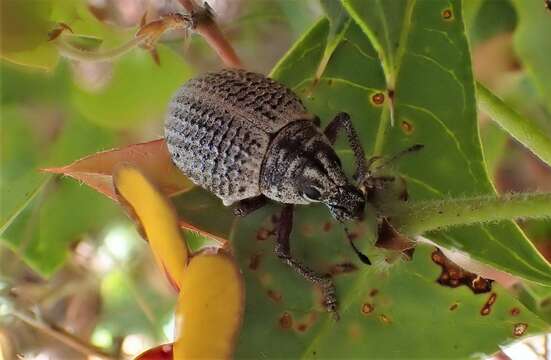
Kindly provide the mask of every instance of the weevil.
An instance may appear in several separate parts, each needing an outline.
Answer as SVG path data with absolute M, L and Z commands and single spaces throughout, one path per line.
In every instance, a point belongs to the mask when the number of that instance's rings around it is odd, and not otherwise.
M 218 196 L 226 206 L 234 205 L 234 214 L 243 216 L 263 206 L 269 199 L 284 204 L 278 226 L 275 252 L 277 256 L 303 276 L 321 288 L 327 310 L 336 313 L 337 299 L 333 282 L 329 275 L 317 273 L 292 257 L 290 246 L 290 238 L 293 216 L 293 206 L 320 202 L 326 205 L 334 218 L 341 222 L 361 219 L 365 208 L 370 165 L 366 158 L 358 135 L 348 114 L 340 112 L 322 131 L 319 118 L 308 112 L 299 97 L 284 85 L 263 75 L 243 70 L 226 69 L 205 74 L 190 80 L 181 87 L 170 103 L 165 123 L 165 139 L 172 159 L 178 168 L 196 184 Z M 356 160 L 356 173 L 353 181 L 348 180 L 333 146 L 340 130 L 345 131 Z

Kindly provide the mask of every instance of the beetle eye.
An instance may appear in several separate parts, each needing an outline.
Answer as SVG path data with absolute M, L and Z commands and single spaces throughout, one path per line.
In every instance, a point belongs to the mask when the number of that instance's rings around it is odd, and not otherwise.
M 320 191 L 314 187 L 312 186 L 308 186 L 304 188 L 303 192 L 303 196 L 307 199 L 313 201 L 317 201 L 320 199 L 321 195 Z

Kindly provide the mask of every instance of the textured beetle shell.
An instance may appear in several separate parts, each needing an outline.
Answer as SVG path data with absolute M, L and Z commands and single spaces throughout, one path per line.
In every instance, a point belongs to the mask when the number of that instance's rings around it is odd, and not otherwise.
M 226 206 L 236 201 L 260 195 L 260 174 L 264 158 L 268 150 L 271 140 L 280 129 L 297 120 L 311 118 L 298 97 L 286 87 L 260 74 L 239 70 L 226 69 L 221 71 L 202 75 L 187 82 L 177 93 L 170 104 L 165 124 L 165 136 L 167 145 L 172 158 L 177 167 L 196 184 L 203 187 L 221 198 Z

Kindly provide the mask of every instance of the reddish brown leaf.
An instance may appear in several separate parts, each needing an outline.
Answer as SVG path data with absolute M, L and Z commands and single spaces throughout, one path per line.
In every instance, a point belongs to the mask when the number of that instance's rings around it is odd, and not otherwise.
M 228 244 L 228 240 L 211 232 L 203 230 L 193 225 L 182 219 L 179 219 L 178 224 L 181 229 L 188 230 L 196 233 L 204 237 L 205 237 L 209 238 L 218 242 L 218 247 L 227 249 L 229 245 Z
M 193 187 L 193 183 L 188 179 L 173 165 L 164 140 L 160 139 L 150 142 L 130 145 L 124 148 L 105 151 L 94 154 L 76 161 L 66 166 L 42 169 L 42 171 L 59 174 L 64 174 L 82 182 L 113 200 L 117 200 L 113 184 L 112 175 L 114 168 L 123 163 L 132 165 L 138 168 L 159 187 L 163 194 L 171 196 L 184 192 Z

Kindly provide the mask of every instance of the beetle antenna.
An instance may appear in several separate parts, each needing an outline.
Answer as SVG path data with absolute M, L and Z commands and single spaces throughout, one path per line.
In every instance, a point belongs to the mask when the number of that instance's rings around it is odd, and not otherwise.
M 392 163 L 399 159 L 405 155 L 421 150 L 425 146 L 422 144 L 415 144 L 405 149 L 400 151 L 377 166 L 373 168 L 371 172 L 375 172 L 380 169 L 387 166 Z
M 352 236 L 346 227 L 343 227 L 350 245 L 358 257 L 363 263 L 367 265 L 371 265 L 371 262 L 367 255 L 363 254 L 356 246 L 353 241 Z

